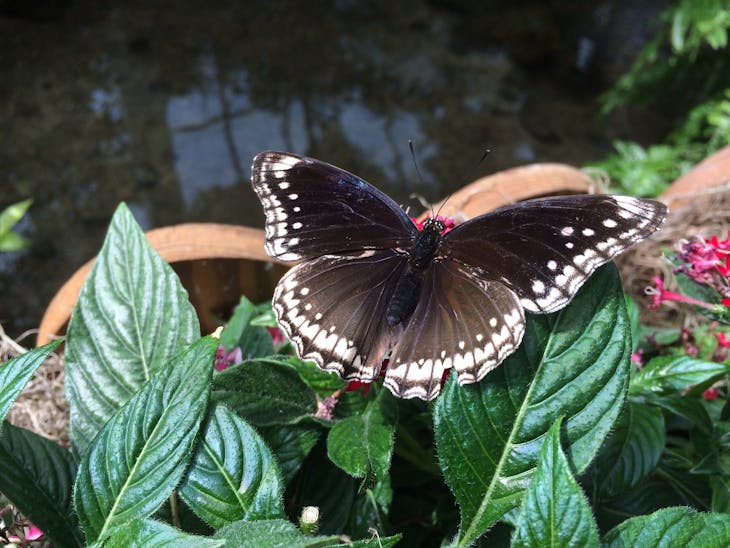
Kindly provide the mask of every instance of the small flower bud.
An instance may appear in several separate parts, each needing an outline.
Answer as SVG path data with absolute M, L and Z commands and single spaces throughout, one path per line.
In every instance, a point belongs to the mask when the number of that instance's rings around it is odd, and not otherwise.
M 300 529 L 302 533 L 312 535 L 317 533 L 319 525 L 319 508 L 316 506 L 308 506 L 303 508 L 299 522 Z

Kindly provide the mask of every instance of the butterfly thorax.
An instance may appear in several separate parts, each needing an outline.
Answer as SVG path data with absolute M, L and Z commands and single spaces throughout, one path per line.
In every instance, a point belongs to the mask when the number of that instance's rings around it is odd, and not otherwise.
M 418 234 L 413 245 L 406 268 L 397 283 L 388 306 L 387 317 L 388 325 L 393 326 L 406 322 L 412 314 L 417 304 L 423 273 L 432 261 L 441 241 L 441 234 L 445 227 L 441 220 L 430 218 L 424 223 L 423 228 Z

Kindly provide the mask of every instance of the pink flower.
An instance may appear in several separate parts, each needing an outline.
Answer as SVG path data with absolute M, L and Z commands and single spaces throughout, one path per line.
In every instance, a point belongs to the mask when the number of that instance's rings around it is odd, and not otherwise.
M 635 364 L 639 367 L 643 365 L 643 350 L 638 348 L 637 352 L 635 352 L 631 353 L 631 362 Z
M 703 398 L 706 400 L 714 400 L 718 398 L 719 396 L 719 392 L 718 388 L 710 387 L 703 392 Z
M 338 402 L 338 398 L 341 392 L 341 389 L 336 391 L 331 395 L 326 397 L 322 400 L 317 400 L 317 410 L 315 414 L 315 417 L 327 420 L 332 420 L 333 416 L 334 410 Z
M 220 345 L 216 351 L 215 364 L 214 366 L 216 371 L 222 371 L 233 365 L 237 364 L 243 361 L 242 352 L 240 347 L 236 347 L 230 352 L 226 352 L 225 346 Z
M 275 327 L 267 327 L 268 331 L 271 335 L 274 346 L 278 345 L 284 342 L 285 340 L 284 336 L 280 329 Z
M 725 332 L 717 332 L 713 334 L 717 340 L 718 343 L 718 347 L 730 348 L 730 339 L 729 341 Z
M 652 280 L 656 287 L 647 287 L 644 293 L 652 297 L 652 302 L 647 306 L 651 309 L 656 309 L 665 302 L 670 301 L 674 301 L 692 305 L 699 306 L 717 313 L 723 313 L 722 307 L 717 308 L 719 305 L 712 304 L 665 289 L 662 279 L 656 275 Z
M 25 541 L 33 541 L 41 539 L 45 535 L 39 528 L 32 524 L 24 530 Z M 15 535 L 8 535 L 8 540 L 13 543 L 20 543 L 21 539 Z

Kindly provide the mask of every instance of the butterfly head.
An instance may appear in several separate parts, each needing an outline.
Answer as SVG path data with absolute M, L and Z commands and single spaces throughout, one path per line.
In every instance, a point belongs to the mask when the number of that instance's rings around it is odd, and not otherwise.
M 428 217 L 423 221 L 419 221 L 413 217 L 412 219 L 419 231 L 425 231 L 434 232 L 442 235 L 445 234 L 455 227 L 453 219 L 448 218 L 438 215 L 435 217 Z

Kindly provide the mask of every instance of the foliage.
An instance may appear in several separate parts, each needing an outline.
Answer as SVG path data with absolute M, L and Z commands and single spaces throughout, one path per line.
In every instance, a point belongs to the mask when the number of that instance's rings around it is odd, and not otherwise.
M 29 199 L 8 206 L 0 212 L 0 252 L 20 251 L 30 245 L 30 241 L 24 238 L 12 231 L 13 227 L 20 221 L 27 211 L 33 201 Z
M 679 0 L 663 14 L 661 27 L 653 39 L 648 42 L 631 68 L 602 96 L 603 112 L 607 113 L 619 107 L 648 104 L 662 111 L 665 118 L 679 120 L 664 143 L 645 146 L 629 141 L 614 141 L 615 154 L 591 166 L 606 171 L 620 192 L 646 196 L 656 196 L 671 182 L 701 160 L 730 143 L 730 56 L 728 52 L 728 33 L 730 29 L 730 3 L 726 0 Z
M 396 399 L 379 385 L 350 384 L 288 354 L 271 354 L 291 349 L 271 327 L 270 308 L 242 300 L 219 340 L 198 337 L 187 299 L 177 280 L 141 238 L 142 232 L 122 205 L 112 220 L 108 238 L 78 303 L 66 345 L 74 372 L 68 376 L 71 412 L 81 426 L 71 433 L 80 460 L 49 441 L 6 423 L 0 436 L 0 455 L 5 471 L 0 477 L 0 490 L 59 546 L 103 545 L 304 546 L 470 546 L 475 542 L 521 546 L 613 544 L 681 539 L 701 531 L 707 547 L 730 543 L 730 463 L 724 455 L 730 426 L 722 404 L 702 398 L 703 390 L 728 374 L 725 364 L 660 351 L 641 371 L 630 372 L 631 332 L 639 332 L 635 314 L 628 314 L 615 267 L 601 268 L 568 307 L 555 314 L 530 316 L 523 346 L 480 383 L 463 387 L 449 378 L 436 404 Z M 54 344 L 12 359 L 1 368 L 3 413 Z M 298 528 L 296 522 L 314 506 L 314 522 Z

